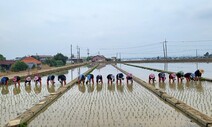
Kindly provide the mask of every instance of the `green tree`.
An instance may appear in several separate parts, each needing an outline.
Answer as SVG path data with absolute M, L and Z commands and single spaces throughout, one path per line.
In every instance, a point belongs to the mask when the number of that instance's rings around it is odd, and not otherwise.
M 21 71 L 28 69 L 28 65 L 25 63 L 21 61 L 17 61 L 12 65 L 11 70 L 12 71 L 16 72 Z
M 56 61 L 56 66 L 59 67 L 64 65 L 63 61 L 61 60 L 56 60 L 55 63 Z
M 48 58 L 48 59 L 45 60 L 45 63 L 49 65 L 51 67 L 56 66 L 56 64 L 57 64 L 55 60 L 53 59 Z
M 64 66 L 65 65 L 68 58 L 69 57 L 62 55 L 64 54 L 58 53 L 54 56 L 54 57 L 50 59 L 46 59 L 45 62 L 47 64 L 52 67 L 53 66 L 59 67 L 60 66 Z
M 88 61 L 92 59 L 91 58 L 93 57 L 89 56 L 85 59 Z
M 209 52 L 207 52 L 203 55 L 206 57 L 208 57 L 210 55 Z
M 40 57 L 37 55 L 33 55 L 30 57 L 32 57 L 40 61 Z
M 0 55 L 0 61 L 5 60 L 7 59 L 1 54 Z
M 61 60 L 63 63 L 63 65 L 65 65 L 68 58 L 69 57 L 62 55 L 64 54 L 58 53 L 52 58 L 57 61 L 57 60 Z

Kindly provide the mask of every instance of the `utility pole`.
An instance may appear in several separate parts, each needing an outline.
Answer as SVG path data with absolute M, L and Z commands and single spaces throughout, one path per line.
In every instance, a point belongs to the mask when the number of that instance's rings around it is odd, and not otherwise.
M 71 64 L 72 62 L 72 43 L 70 46 L 71 58 L 70 56 L 71 60 Z
M 163 41 L 162 44 L 163 42 L 163 48 L 164 58 L 165 60 L 165 46 Z
M 80 47 L 79 49 L 79 60 L 80 58 Z
M 165 38 L 165 48 L 166 60 L 168 58 L 167 51 L 167 42 Z
M 167 42 L 165 38 L 165 41 L 163 43 L 163 47 L 164 59 L 167 59 Z
M 77 63 L 79 63 L 80 53 L 80 51 L 78 50 L 80 50 L 77 44 Z
M 198 50 L 196 48 L 196 59 L 198 59 Z M 196 69 L 198 69 L 198 62 L 196 62 Z
M 196 59 L 198 57 L 198 53 L 196 48 Z
M 121 53 L 119 53 L 120 60 L 121 62 Z
M 87 54 L 89 58 L 89 49 L 87 49 Z

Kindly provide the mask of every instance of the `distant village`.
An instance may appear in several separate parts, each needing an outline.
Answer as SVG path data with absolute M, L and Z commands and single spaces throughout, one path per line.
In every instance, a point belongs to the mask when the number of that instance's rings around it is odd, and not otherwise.
M 0 67 L 1 67 L 0 71 L 6 71 L 10 70 L 12 65 L 17 61 L 21 61 L 27 64 L 29 68 L 36 67 L 39 69 L 43 68 L 42 67 L 42 64 L 44 64 L 47 62 L 45 61 L 53 58 L 53 56 L 51 55 L 30 55 L 32 56 L 16 57 L 15 60 L 0 60 Z M 116 57 L 108 58 L 104 57 L 106 56 L 101 55 L 97 55 L 95 56 L 91 56 L 87 57 L 77 58 L 72 56 L 72 59 L 70 56 L 66 61 L 66 63 L 69 64 L 79 63 L 87 61 L 94 62 L 111 61 L 115 61 L 117 60 Z

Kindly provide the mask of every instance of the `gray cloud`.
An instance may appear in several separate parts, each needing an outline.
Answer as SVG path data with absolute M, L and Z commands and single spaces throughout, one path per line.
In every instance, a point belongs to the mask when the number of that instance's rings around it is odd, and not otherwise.
M 177 0 L 173 1 L 165 0 L 160 1 L 156 0 L 135 0 L 131 1 L 125 0 L 115 0 L 101 1 L 95 0 L 87 1 L 83 0 L 75 1 L 60 0 L 62 1 L 50 0 L 35 0 L 27 1 L 23 0 L 17 1 L 7 0 L 9 1 L 1 1 L 0 10 L 0 38 L 1 48 L 0 53 L 9 58 L 13 58 L 30 54 L 49 54 L 53 55 L 59 52 L 69 55 L 70 50 L 69 48 L 71 43 L 75 48 L 78 44 L 82 49 L 82 55 L 86 55 L 86 48 L 90 49 L 91 54 L 95 54 L 99 51 L 109 57 L 119 52 L 123 53 L 122 57 L 132 57 L 137 56 L 141 57 L 148 56 L 162 56 L 162 45 L 160 42 L 166 38 L 168 40 L 194 40 L 211 39 L 212 26 L 211 21 L 212 13 L 211 8 L 212 2 L 209 0 L 198 1 L 198 0 L 191 1 Z M 177 52 L 186 46 L 182 43 L 168 42 L 171 55 L 193 54 L 193 52 Z M 200 42 L 194 42 L 189 45 L 190 50 L 197 48 L 205 49 L 207 47 L 201 46 Z M 127 47 L 135 47 L 139 45 L 141 45 L 140 48 L 132 49 Z M 143 46 L 142 45 L 155 44 L 149 47 Z M 211 42 L 203 42 L 209 45 L 211 45 Z M 100 50 L 104 48 L 115 50 Z M 18 45 L 18 47 L 12 46 L 10 45 Z M 126 49 L 117 49 L 121 47 Z

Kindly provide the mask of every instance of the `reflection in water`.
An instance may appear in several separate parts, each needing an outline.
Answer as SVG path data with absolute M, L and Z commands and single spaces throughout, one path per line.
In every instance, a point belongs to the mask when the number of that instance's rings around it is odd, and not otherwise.
M 94 84 L 89 84 L 88 83 L 87 88 L 88 93 L 90 93 L 94 91 Z
M 54 73 L 56 75 L 63 75 L 68 74 L 68 70 L 64 70 L 66 71 L 62 71 Z
M 202 83 L 201 81 L 197 81 L 196 83 L 195 81 L 195 87 L 196 85 L 197 92 L 204 92 L 203 88 Z
M 113 84 L 108 84 L 108 90 L 114 92 L 115 90 L 115 85 Z
M 85 85 L 83 84 L 78 84 L 78 88 L 80 92 L 85 93 Z
M 196 70 L 199 69 L 198 63 L 196 61 Z
M 170 89 L 171 89 L 175 90 L 176 88 L 176 83 L 174 82 L 170 82 L 169 85 Z
M 51 85 L 47 85 L 47 89 L 49 93 L 54 93 L 55 91 L 55 85 L 53 84 Z
M 75 70 L 71 69 L 71 80 L 73 80 L 73 71 Z
M 156 83 L 151 83 L 153 82 L 149 83 L 151 85 L 155 87 L 156 87 Z
M 164 89 L 166 89 L 166 83 L 162 82 L 159 83 L 159 88 Z
M 5 95 L 9 93 L 9 91 L 8 86 L 3 86 L 2 89 L 1 93 L 3 94 L 1 95 Z
M 116 86 L 118 91 L 123 92 L 124 86 L 125 85 L 121 85 L 117 84 Z
M 36 82 L 35 86 L 34 91 L 37 95 L 38 94 L 40 93 L 42 89 L 42 85 L 40 83 L 39 86 Z
M 177 85 L 177 89 L 180 91 L 184 90 L 184 83 L 180 82 L 178 82 Z
M 98 84 L 97 85 L 97 92 L 100 92 L 102 89 L 102 83 Z
M 15 84 L 15 87 L 13 89 L 13 94 L 16 95 L 20 93 L 21 92 L 20 85 L 16 86 Z
M 127 86 L 123 85 L 117 85 L 115 84 L 106 86 L 106 84 L 104 84 L 106 87 L 100 85 L 98 86 L 95 83 L 95 87 L 103 87 L 102 88 L 101 92 L 97 92 L 97 88 L 90 94 L 86 91 L 84 95 L 80 92 L 79 92 L 77 87 L 74 87 L 70 90 L 76 92 L 67 92 L 44 112 L 30 122 L 29 126 L 37 125 L 35 126 L 59 126 L 88 127 L 145 127 L 179 127 L 197 127 L 195 123 L 189 121 L 190 119 L 185 116 L 159 99 L 153 94 L 147 90 L 136 83 L 133 83 L 133 92 L 128 92 L 127 88 L 128 89 L 132 89 L 132 85 Z M 113 93 L 105 89 L 112 89 L 117 86 L 117 91 L 116 89 Z M 77 85 L 80 86 L 84 86 L 87 88 L 92 87 L 92 85 Z M 64 104 L 63 108 L 57 108 Z M 120 93 L 121 90 L 124 93 Z
M 127 88 L 129 92 L 132 92 L 133 90 L 133 84 L 127 84 Z
M 168 71 L 168 63 L 164 63 L 164 70 L 167 71 Z
M 190 87 L 190 82 L 186 82 L 185 86 L 188 88 Z
M 79 75 L 80 77 L 81 72 L 80 68 L 77 68 L 78 77 Z
M 31 84 L 27 85 L 26 83 L 25 87 L 25 91 L 28 93 L 31 93 Z

